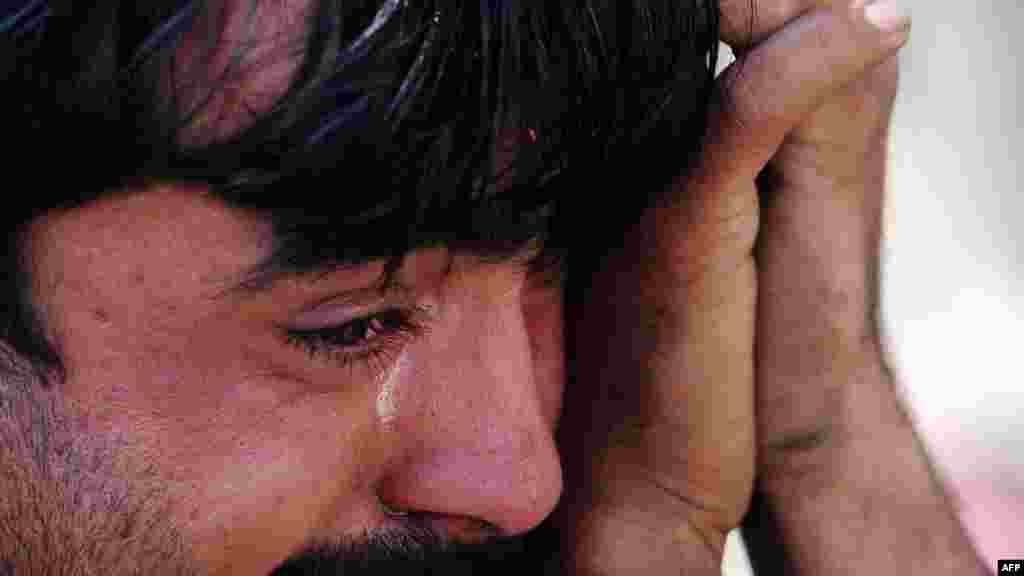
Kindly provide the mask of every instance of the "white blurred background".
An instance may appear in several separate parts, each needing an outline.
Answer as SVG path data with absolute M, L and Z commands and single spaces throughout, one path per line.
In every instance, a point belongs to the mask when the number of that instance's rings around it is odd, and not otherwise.
M 883 316 L 891 360 L 926 446 L 959 502 L 961 515 L 977 547 L 994 572 L 996 558 L 1024 558 L 1024 183 L 1018 158 L 1024 159 L 1024 83 L 1024 3 L 1019 0 L 902 0 L 915 17 L 909 44 L 901 51 L 901 87 L 892 127 L 885 235 L 883 243 Z M 728 546 L 722 573 L 731 576 L 750 575 L 749 565 L 734 536 Z

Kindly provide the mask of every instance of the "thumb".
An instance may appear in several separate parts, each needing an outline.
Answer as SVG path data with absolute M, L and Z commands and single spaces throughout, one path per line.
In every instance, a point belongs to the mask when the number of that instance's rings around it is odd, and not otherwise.
M 837 0 L 832 7 L 815 10 L 799 18 L 748 52 L 721 74 L 717 86 L 717 97 L 713 105 L 704 157 L 695 174 L 700 184 L 717 184 L 699 188 L 709 191 L 728 189 L 747 190 L 748 186 L 722 187 L 725 183 L 752 182 L 781 145 L 787 134 L 830 95 L 857 77 L 868 68 L 896 52 L 906 39 L 910 21 L 894 6 L 895 0 Z

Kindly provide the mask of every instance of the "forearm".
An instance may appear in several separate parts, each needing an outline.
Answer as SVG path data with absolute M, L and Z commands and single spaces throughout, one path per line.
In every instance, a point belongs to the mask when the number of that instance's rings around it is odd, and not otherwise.
M 846 383 L 841 419 L 832 436 L 813 448 L 795 450 L 786 458 L 780 458 L 767 477 L 761 479 L 751 512 L 745 520 L 742 532 L 758 574 L 816 575 L 821 574 L 897 574 L 960 575 L 989 573 L 978 557 L 958 519 L 957 512 L 899 404 L 891 376 L 880 361 L 850 377 L 857 381 Z

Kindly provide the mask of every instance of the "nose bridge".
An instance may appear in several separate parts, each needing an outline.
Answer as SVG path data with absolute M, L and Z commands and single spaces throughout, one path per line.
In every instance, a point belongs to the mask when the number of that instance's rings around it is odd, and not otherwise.
M 415 429 L 416 439 L 400 473 L 391 479 L 394 499 L 406 506 L 450 515 L 467 516 L 486 521 L 507 534 L 525 532 L 544 519 L 553 508 L 561 492 L 561 470 L 553 438 L 552 423 L 545 416 L 533 356 L 518 291 L 464 281 L 446 297 L 444 327 L 429 337 L 432 341 L 425 365 L 419 370 L 423 403 Z

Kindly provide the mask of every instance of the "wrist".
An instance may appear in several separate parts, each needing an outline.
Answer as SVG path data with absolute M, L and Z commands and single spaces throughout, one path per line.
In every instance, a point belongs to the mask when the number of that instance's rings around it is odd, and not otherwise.
M 556 511 L 558 524 L 562 526 L 563 573 L 579 576 L 604 576 L 618 574 L 644 573 L 655 576 L 663 574 L 717 574 L 723 558 L 726 534 L 703 524 L 698 510 L 675 498 L 666 499 L 664 492 L 649 484 L 641 484 L 628 489 L 628 494 L 622 494 L 612 485 L 597 490 L 602 493 L 599 497 L 566 498 Z
M 756 491 L 770 499 L 805 498 L 842 489 L 852 482 L 871 482 L 870 472 L 884 472 L 879 481 L 885 482 L 884 470 L 900 470 L 920 448 L 910 421 L 899 401 L 893 379 L 878 345 L 867 343 L 859 350 L 849 352 L 826 377 L 832 381 L 815 385 L 829 390 L 827 407 L 821 411 L 816 425 L 787 433 L 779 434 L 758 449 L 758 471 Z
M 760 478 L 750 511 L 743 523 L 743 535 L 757 572 L 795 574 L 836 574 L 921 573 L 951 575 L 988 573 L 960 523 L 955 499 L 951 499 L 942 478 L 936 473 L 908 418 L 901 407 L 892 380 L 883 362 L 872 369 L 866 368 L 859 381 L 844 394 L 843 417 L 826 443 L 794 456 L 780 474 Z

